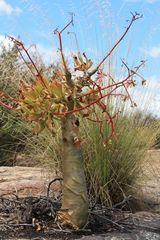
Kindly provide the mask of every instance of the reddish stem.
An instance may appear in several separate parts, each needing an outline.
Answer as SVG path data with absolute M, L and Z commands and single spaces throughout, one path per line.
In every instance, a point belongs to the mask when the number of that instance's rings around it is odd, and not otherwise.
M 129 78 L 130 78 L 136 74 L 140 76 L 138 77 L 142 77 L 141 78 L 143 77 L 136 72 L 144 65 L 144 64 L 143 60 L 140 65 L 136 67 L 136 70 L 135 71 L 131 70 L 129 72 L 128 76 L 124 79 L 121 81 L 116 83 L 117 82 L 113 81 L 113 79 L 111 80 L 115 83 L 106 86 L 105 87 L 101 87 L 101 91 L 106 90 L 106 89 L 121 85 L 125 86 L 124 85 L 126 81 L 127 82 Z M 97 92 L 99 92 L 99 88 L 95 89 L 94 91 L 94 88 L 91 92 L 91 90 L 87 93 L 85 93 L 81 95 L 80 96 L 80 97 L 84 97 L 88 96 Z
M 29 69 L 33 75 L 34 76 L 37 78 L 38 77 L 41 81 L 45 88 L 48 90 L 48 89 L 43 79 L 43 78 L 35 64 L 30 55 L 28 52 L 28 51 L 24 46 L 24 44 L 13 37 L 9 36 L 8 36 L 15 44 L 20 55 L 26 65 Z M 22 54 L 20 49 L 19 48 L 20 46 L 25 53 L 30 61 L 32 65 L 36 71 L 36 74 L 34 73 L 26 61 Z
M 63 52 L 63 48 L 62 44 L 61 33 L 63 31 L 59 32 L 57 30 L 57 35 L 59 40 L 60 48 L 59 48 L 61 55 L 63 66 L 64 64 L 65 72 L 67 72 L 68 71 L 65 59 Z
M 11 109 L 14 110 L 16 109 L 12 107 L 14 106 L 8 105 L 0 101 L 0 105 L 1 105 L 7 108 L 7 109 Z
M 133 22 L 142 17 L 143 16 L 141 16 L 137 13 L 133 14 L 132 13 L 132 18 L 128 26 L 123 34 L 113 47 L 111 49 L 98 64 L 96 68 L 90 73 L 89 72 L 89 76 L 90 76 L 97 72 L 100 67 L 112 53 L 114 50 L 119 44 L 123 39 L 128 32 L 131 27 L 133 23 Z
M 57 29 L 53 32 L 56 34 L 57 34 L 59 41 L 59 49 L 61 54 L 62 62 L 64 66 L 66 74 L 68 71 L 68 70 L 65 59 L 63 51 L 63 47 L 62 42 L 61 35 L 63 32 L 64 31 L 72 24 L 73 24 L 73 14 L 71 20 L 67 25 L 66 23 L 66 26 L 60 31 L 57 30 Z
M 111 92 L 106 94 L 91 102 L 82 107 L 77 108 L 66 112 L 54 112 L 51 114 L 58 116 L 63 116 L 78 112 L 79 111 L 83 110 L 97 103 L 102 99 L 108 96 L 120 86 L 117 86 L 116 88 L 111 91 Z
M 0 92 L 0 97 L 4 97 L 12 100 L 16 102 L 18 102 L 18 99 L 16 99 L 13 97 L 3 92 Z

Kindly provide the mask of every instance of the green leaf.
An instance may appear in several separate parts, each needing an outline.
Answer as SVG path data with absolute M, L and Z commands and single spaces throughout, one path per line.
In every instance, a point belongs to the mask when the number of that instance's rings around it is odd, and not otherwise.
M 51 82 L 50 86 L 52 95 L 56 97 L 61 97 L 59 98 L 63 97 L 64 93 L 63 95 L 63 88 L 61 83 L 56 80 L 55 80 Z

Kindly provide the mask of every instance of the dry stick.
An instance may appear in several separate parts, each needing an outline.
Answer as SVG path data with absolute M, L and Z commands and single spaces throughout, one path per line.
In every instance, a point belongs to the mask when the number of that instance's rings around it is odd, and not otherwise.
M 7 224 L 7 226 L 14 227 L 27 226 L 32 226 L 33 228 L 33 224 L 29 224 L 25 223 L 23 224 Z
M 71 235 L 72 231 L 68 230 L 60 229 L 52 228 L 50 229 L 49 229 L 48 233 L 50 234 L 51 232 L 52 234 L 52 230 L 54 234 L 56 232 L 61 233 L 70 233 Z M 45 231 L 46 232 L 47 234 L 47 231 Z
M 53 183 L 56 181 L 62 181 L 64 179 L 60 177 L 56 177 L 56 178 L 49 182 L 47 189 L 47 201 L 49 198 L 49 193 L 52 182 Z
M 68 26 L 72 24 L 73 26 L 73 18 L 74 14 L 72 12 L 71 17 L 71 21 L 60 31 L 60 35 L 67 27 L 68 29 Z
M 160 233 L 160 227 L 156 228 L 157 227 L 151 227 L 141 224 L 123 222 L 123 220 L 118 222 L 122 224 L 123 224 L 123 225 L 131 227 L 135 229 L 139 228 L 140 229 L 149 231 L 153 232 Z
M 132 195 L 128 195 L 130 196 L 125 197 L 127 196 L 124 196 L 124 199 L 120 202 L 114 205 L 113 204 L 113 208 L 116 208 L 123 205 L 123 204 L 128 203 L 128 202 L 132 197 Z
M 83 234 L 83 233 L 86 234 L 91 234 L 92 233 L 91 229 L 78 229 L 76 230 L 72 230 L 72 233 Z
M 90 214 L 95 215 L 95 216 L 100 218 L 103 219 L 103 220 L 108 222 L 109 223 L 110 223 L 115 226 L 119 228 L 117 229 L 120 229 L 122 232 L 124 229 L 124 227 L 114 221 L 112 221 L 112 220 L 107 218 L 107 217 L 100 215 L 94 212 L 90 212 Z

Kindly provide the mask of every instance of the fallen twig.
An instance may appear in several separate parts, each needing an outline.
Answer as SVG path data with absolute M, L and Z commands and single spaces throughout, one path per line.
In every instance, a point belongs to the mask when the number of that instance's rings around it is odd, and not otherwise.
M 142 224 L 137 224 L 132 222 L 132 223 L 129 222 L 119 221 L 120 224 L 131 227 L 131 228 L 138 229 L 136 228 L 143 230 L 152 231 L 150 232 L 160 233 L 160 227 L 156 228 L 156 227 L 147 226 Z
M 53 183 L 56 181 L 62 181 L 64 179 L 60 177 L 57 177 L 55 178 L 51 181 L 49 183 L 47 189 L 47 200 L 49 197 L 50 188 L 52 184 Z
M 116 208 L 122 206 L 127 203 L 128 205 L 128 201 L 132 198 L 132 195 L 128 195 L 130 196 L 124 196 L 124 199 L 120 202 L 114 205 L 113 204 L 113 208 Z
M 116 222 L 102 215 L 100 215 L 94 212 L 90 212 L 90 214 L 95 215 L 97 217 L 102 219 L 107 222 L 111 224 L 117 228 L 121 231 L 124 231 L 125 227 L 124 229 L 124 226 L 122 226 Z

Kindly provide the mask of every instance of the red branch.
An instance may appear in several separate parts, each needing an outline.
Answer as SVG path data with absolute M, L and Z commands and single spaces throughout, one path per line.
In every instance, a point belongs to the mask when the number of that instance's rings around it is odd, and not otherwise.
M 16 102 L 18 102 L 18 99 L 15 98 L 3 92 L 0 92 L 0 97 L 5 98 L 12 100 Z
M 60 31 L 57 30 L 59 29 L 54 30 L 54 33 L 57 34 L 59 41 L 59 48 L 62 60 L 62 62 L 64 66 L 65 71 L 67 74 L 68 70 L 65 59 L 63 51 L 63 48 L 61 35 L 63 32 L 64 31 L 72 24 L 73 26 L 73 15 L 72 13 L 72 17 L 70 22 Z
M 145 61 L 141 61 L 141 63 L 137 66 L 135 71 L 131 70 L 127 65 L 126 63 L 127 68 L 131 71 L 128 72 L 128 76 L 126 78 L 119 82 L 116 82 L 112 80 L 113 82 L 113 84 L 108 85 L 104 87 L 99 87 L 98 85 L 97 89 L 89 90 L 89 92 L 81 94 L 80 97 L 81 98 L 88 96 L 90 96 L 92 94 L 98 93 L 100 91 L 106 90 L 110 88 L 112 89 L 114 87 L 118 87 L 122 86 L 126 88 L 125 89 L 127 93 L 129 100 L 130 98 L 131 103 L 133 103 L 133 102 L 127 89 L 125 85 L 125 84 L 129 83 L 127 81 L 132 77 L 135 75 L 137 75 L 141 78 L 143 79 L 143 77 L 139 74 L 136 72 L 144 65 Z
M 103 87 L 97 89 L 89 92 L 89 93 L 82 94 L 80 97 L 81 98 L 85 96 L 89 96 L 93 94 L 93 93 L 100 92 L 100 97 L 99 97 L 93 101 L 92 101 L 84 106 L 82 107 L 77 108 L 69 111 L 63 112 L 54 112 L 51 114 L 58 116 L 63 116 L 81 111 L 95 104 L 99 103 L 101 99 L 114 95 L 116 96 L 117 94 L 113 92 L 116 90 L 120 87 L 123 86 L 128 83 L 129 78 L 136 74 L 135 73 L 134 71 L 130 71 L 130 73 L 126 78 L 119 82 L 114 82 L 113 84 Z M 109 88 L 111 88 L 111 90 L 110 92 L 103 95 L 102 96 L 101 91 L 108 89 Z M 144 65 L 144 61 L 143 63 L 142 61 L 140 65 L 136 67 L 136 73 L 140 68 L 140 67 Z M 127 90 L 127 95 L 128 97 L 130 96 Z M 122 94 L 118 94 L 119 96 Z M 132 99 L 131 102 L 132 104 Z
M 28 51 L 24 46 L 24 44 L 20 41 L 19 41 L 13 37 L 9 36 L 8 36 L 11 40 L 12 41 L 14 42 L 15 46 L 16 46 L 19 53 L 24 62 L 29 69 L 33 75 L 34 76 L 39 79 L 46 89 L 48 90 L 48 87 L 46 85 L 45 81 L 44 81 L 42 76 L 33 60 L 28 52 Z M 26 61 L 21 52 L 21 49 L 18 48 L 21 47 L 23 51 L 24 51 L 31 63 L 36 72 L 36 73 L 35 75 L 31 68 Z
M 126 35 L 131 27 L 134 21 L 135 21 L 142 17 L 142 15 L 139 15 L 141 14 L 135 12 L 135 14 L 130 13 L 132 14 L 132 18 L 128 26 L 123 34 L 120 38 L 112 48 L 104 57 L 98 64 L 96 68 L 90 73 L 89 72 L 89 76 L 91 76 L 95 73 L 97 72 L 97 71 L 100 67 L 112 53 L 114 50 L 116 48 Z
M 8 105 L 0 101 L 0 105 L 1 105 L 7 108 L 7 109 L 11 109 L 14 110 L 16 109 L 12 107 L 14 106 Z

